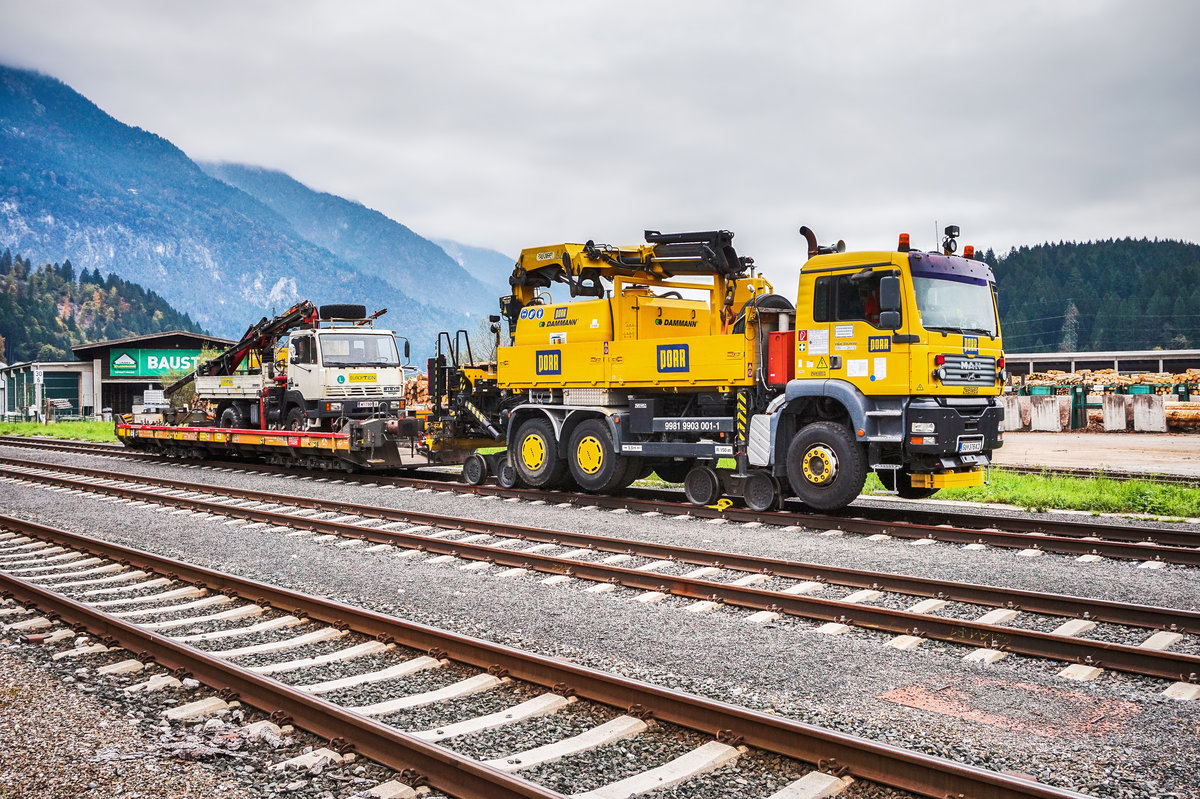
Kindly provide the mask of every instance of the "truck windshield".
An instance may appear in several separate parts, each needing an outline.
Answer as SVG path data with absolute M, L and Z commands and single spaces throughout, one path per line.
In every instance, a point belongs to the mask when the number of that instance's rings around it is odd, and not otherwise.
M 395 341 L 391 335 L 362 333 L 324 333 L 320 335 L 322 360 L 325 366 L 399 366 L 399 359 Z
M 914 275 L 913 282 L 921 324 L 927 330 L 951 331 L 985 335 L 995 338 L 998 328 L 990 284 L 982 280 Z

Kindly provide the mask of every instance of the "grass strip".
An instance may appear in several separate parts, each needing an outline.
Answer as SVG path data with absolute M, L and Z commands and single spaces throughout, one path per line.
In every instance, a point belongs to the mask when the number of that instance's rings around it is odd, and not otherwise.
M 51 424 L 42 424 L 35 422 L 0 422 L 0 435 L 35 437 L 48 437 L 60 439 L 81 440 L 92 442 L 107 442 L 116 443 L 116 439 L 113 422 L 95 421 L 71 421 Z
M 1093 478 L 1069 477 L 1044 472 L 1040 474 L 1016 474 L 993 467 L 989 483 L 982 486 L 940 490 L 934 497 L 939 499 L 1008 504 L 1036 512 L 1052 509 L 1085 511 L 1094 513 L 1145 514 L 1160 516 L 1189 518 L 1200 517 L 1200 489 L 1140 480 L 1111 479 L 1100 472 Z M 864 495 L 878 488 L 877 478 L 872 474 L 868 479 Z

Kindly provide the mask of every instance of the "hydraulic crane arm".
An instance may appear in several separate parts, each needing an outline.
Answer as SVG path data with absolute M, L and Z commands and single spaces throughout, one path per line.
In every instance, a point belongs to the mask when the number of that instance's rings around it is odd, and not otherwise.
M 560 244 L 523 250 L 509 279 L 513 294 L 501 299 L 501 312 L 514 322 L 520 309 L 534 302 L 538 288 L 546 288 L 555 282 L 568 284 L 572 297 L 583 296 L 605 297 L 605 288 L 601 281 L 621 276 L 652 281 L 666 279 L 679 275 L 714 275 L 721 281 L 744 277 L 754 259 L 737 256 L 732 244 L 733 232 L 719 231 L 667 234 L 656 231 L 645 231 L 646 244 L 623 247 L 596 244 L 590 240 L 584 244 Z
M 309 300 L 303 300 L 273 319 L 264 318 L 252 325 L 235 345 L 208 361 L 199 365 L 196 370 L 167 387 L 164 392 L 169 396 L 193 381 L 197 375 L 231 375 L 239 368 L 248 355 L 255 351 L 261 354 L 282 335 L 305 324 L 315 324 L 317 317 L 317 309 Z

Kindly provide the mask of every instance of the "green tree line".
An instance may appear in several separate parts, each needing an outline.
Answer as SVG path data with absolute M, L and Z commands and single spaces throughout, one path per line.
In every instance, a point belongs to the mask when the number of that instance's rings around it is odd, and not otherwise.
M 70 261 L 34 266 L 29 259 L 6 249 L 0 256 L 0 359 L 8 362 L 74 360 L 71 347 L 80 344 L 174 330 L 204 332 L 188 315 L 178 312 L 158 295 L 111 273 L 105 278 L 98 270 L 77 272 Z
M 1007 255 L 997 257 L 990 249 L 984 257 L 996 272 L 998 303 L 1006 351 L 1017 352 L 1139 350 L 1200 348 L 1200 245 L 1180 241 L 1125 238 L 1083 243 L 1063 242 L 1011 249 Z

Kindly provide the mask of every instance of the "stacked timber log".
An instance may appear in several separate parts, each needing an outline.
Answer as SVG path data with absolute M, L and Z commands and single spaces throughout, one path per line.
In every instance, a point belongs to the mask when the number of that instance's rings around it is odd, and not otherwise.
M 430 401 L 427 376 L 422 374 L 409 380 L 405 386 L 405 396 L 409 407 L 427 407 Z
M 1070 372 L 1055 370 L 1032 373 L 1024 378 L 1023 385 L 1029 386 L 1066 387 L 1079 385 L 1102 386 L 1121 388 L 1137 385 L 1152 386 L 1159 390 L 1155 393 L 1169 393 L 1173 386 L 1184 384 L 1195 386 L 1200 385 L 1200 369 L 1189 369 L 1184 373 L 1154 372 L 1131 374 L 1122 374 L 1113 369 L 1085 370 Z

